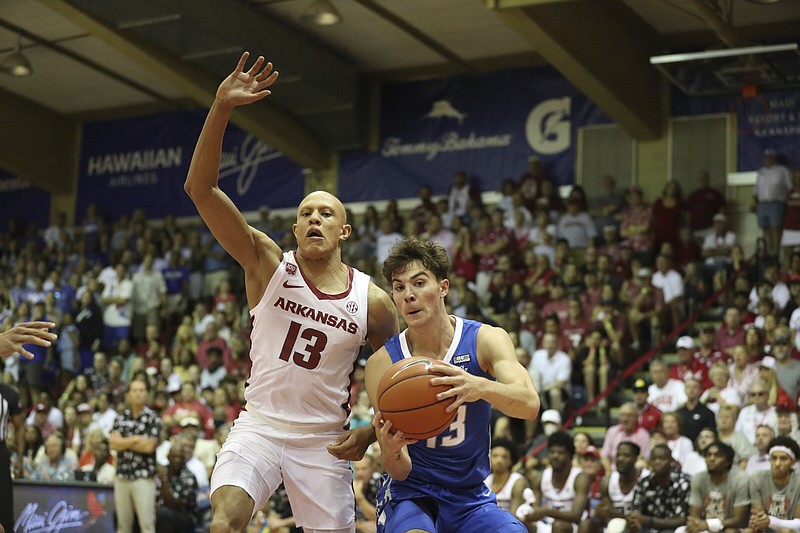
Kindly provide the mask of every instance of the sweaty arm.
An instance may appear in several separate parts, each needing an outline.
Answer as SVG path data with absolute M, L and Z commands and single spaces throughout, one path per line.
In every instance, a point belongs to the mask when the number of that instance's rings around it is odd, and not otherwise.
M 280 247 L 265 234 L 249 226 L 244 217 L 229 198 L 218 186 L 218 182 L 223 136 L 232 111 L 235 106 L 249 103 L 262 99 L 270 93 L 266 88 L 274 82 L 278 73 L 260 78 L 264 72 L 256 74 L 263 63 L 262 58 L 247 72 L 242 71 L 249 54 L 245 53 L 233 73 L 222 82 L 206 119 L 195 149 L 184 186 L 186 193 L 190 196 L 203 220 L 219 243 L 244 269 L 247 276 L 247 295 L 251 308 L 258 302 L 270 277 L 280 262 L 282 253 Z M 271 72 L 271 64 L 267 67 Z
M 381 459 L 385 472 L 397 480 L 403 480 L 407 478 L 412 468 L 412 463 L 406 446 L 417 441 L 403 438 L 402 432 L 393 430 L 392 426 L 390 421 L 384 421 L 378 408 L 377 397 L 377 389 L 380 379 L 392 363 L 388 351 L 382 347 L 368 359 L 365 371 L 365 384 L 370 401 L 375 409 L 375 416 L 372 424 L 379 444 L 381 448 Z
M 529 373 L 517 360 L 513 344 L 508 334 L 501 328 L 484 325 L 478 330 L 477 341 L 478 359 L 481 367 L 489 374 L 495 377 L 496 381 L 475 378 L 480 386 L 477 397 L 465 397 L 463 401 L 485 400 L 508 416 L 523 419 L 533 419 L 539 414 L 540 400 Z M 454 385 L 454 389 L 445 394 L 457 391 L 457 385 L 446 381 L 441 382 Z M 462 403 L 457 399 L 452 408 L 456 408 L 456 404 Z M 449 378 L 436 378 L 444 381 Z

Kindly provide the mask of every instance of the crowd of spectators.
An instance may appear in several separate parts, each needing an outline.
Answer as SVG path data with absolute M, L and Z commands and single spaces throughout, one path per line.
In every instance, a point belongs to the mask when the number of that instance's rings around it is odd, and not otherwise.
M 639 445 L 643 461 L 662 442 L 681 465 L 701 451 L 696 444 L 705 428 L 737 450 L 736 463 L 751 469 L 764 454 L 758 431 L 798 436 L 795 412 L 800 386 L 800 355 L 796 349 L 800 324 L 800 253 L 789 248 L 781 260 L 764 255 L 746 256 L 726 217 L 725 197 L 710 185 L 708 173 L 700 173 L 699 186 L 685 198 L 677 181 L 668 181 L 659 197 L 648 200 L 637 184 L 620 190 L 612 176 L 602 177 L 602 194 L 591 198 L 577 185 L 564 197 L 534 157 L 520 179 L 504 181 L 497 204 L 487 206 L 465 172 L 456 172 L 449 194 L 436 200 L 427 186 L 421 187 L 417 204 L 405 213 L 391 200 L 381 210 L 371 204 L 359 218 L 348 212 L 354 231 L 343 247 L 343 259 L 385 285 L 378 268 L 393 244 L 409 234 L 440 243 L 452 259 L 448 305 L 454 314 L 505 327 L 516 343 L 518 359 L 529 369 L 545 405 L 562 419 L 570 410 L 594 400 L 615 374 L 656 345 L 716 291 L 725 310 L 721 326 L 692 327 L 677 343 L 678 362 L 671 366 L 656 358 L 651 364 L 649 382 L 632 383 L 635 399 L 621 407 L 619 421 L 596 456 L 605 470 L 613 470 L 618 444 L 643 431 Z M 7 443 L 13 453 L 24 455 L 24 478 L 109 482 L 115 474 L 114 431 L 128 404 L 129 384 L 137 378 L 147 383 L 147 404 L 160 419 L 155 478 L 167 487 L 184 467 L 194 475 L 196 500 L 203 507 L 215 454 L 242 406 L 244 384 L 249 372 L 249 322 L 241 272 L 205 227 L 179 223 L 172 216 L 156 223 L 137 211 L 110 221 L 91 205 L 82 220 L 71 226 L 62 214 L 44 232 L 13 220 L 0 235 L 0 325 L 4 328 L 26 320 L 49 320 L 57 324 L 58 342 L 50 348 L 31 347 L 34 359 L 6 358 L 2 380 L 18 389 L 27 413 L 24 449 L 18 449 L 12 431 Z M 492 429 L 527 454 L 546 436 L 537 424 L 499 418 Z M 288 250 L 294 242 L 288 221 L 264 207 L 250 223 Z M 353 425 L 369 424 L 371 416 L 357 369 L 352 383 Z M 188 509 L 187 490 L 183 484 L 158 495 L 160 506 Z M 291 518 L 291 511 L 273 511 L 272 520 Z M 371 472 L 359 481 L 359 487 L 370 487 Z M 800 202 L 788 205 L 789 214 L 800 211 Z M 196 523 L 196 505 L 189 510 Z

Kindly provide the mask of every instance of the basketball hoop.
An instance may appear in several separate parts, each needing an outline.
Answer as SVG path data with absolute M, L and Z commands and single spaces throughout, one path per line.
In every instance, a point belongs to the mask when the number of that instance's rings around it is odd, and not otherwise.
M 731 105 L 729 109 L 729 113 L 737 113 L 740 106 L 743 107 L 742 111 L 747 115 L 751 114 L 755 116 L 757 112 L 763 113 L 762 117 L 751 124 L 746 124 L 742 126 L 737 119 L 737 130 L 740 135 L 747 135 L 752 134 L 762 129 L 767 124 L 769 111 L 769 105 L 767 101 L 763 96 L 759 95 L 757 86 L 753 84 L 747 84 L 742 87 L 741 95 Z

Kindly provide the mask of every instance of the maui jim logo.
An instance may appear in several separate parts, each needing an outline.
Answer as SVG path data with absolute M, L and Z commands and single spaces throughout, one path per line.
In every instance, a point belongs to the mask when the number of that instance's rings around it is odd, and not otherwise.
M 63 530 L 82 527 L 89 512 L 77 509 L 62 500 L 56 503 L 48 510 L 46 509 L 39 513 L 39 503 L 28 503 L 18 518 L 14 526 L 14 531 L 18 533 L 58 533 Z

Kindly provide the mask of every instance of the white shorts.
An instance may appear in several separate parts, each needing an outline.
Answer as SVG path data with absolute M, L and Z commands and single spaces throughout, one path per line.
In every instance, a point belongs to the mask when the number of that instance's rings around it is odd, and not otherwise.
M 341 434 L 341 430 L 318 433 L 293 433 L 273 428 L 264 423 L 261 419 L 246 411 L 242 411 L 234 424 L 226 441 L 220 449 L 211 479 L 211 495 L 217 488 L 227 485 L 241 487 L 255 502 L 253 513 L 264 507 L 269 497 L 283 480 L 297 526 L 313 529 L 337 529 L 354 528 L 355 509 L 351 470 L 348 461 L 337 459 L 325 449 Z

